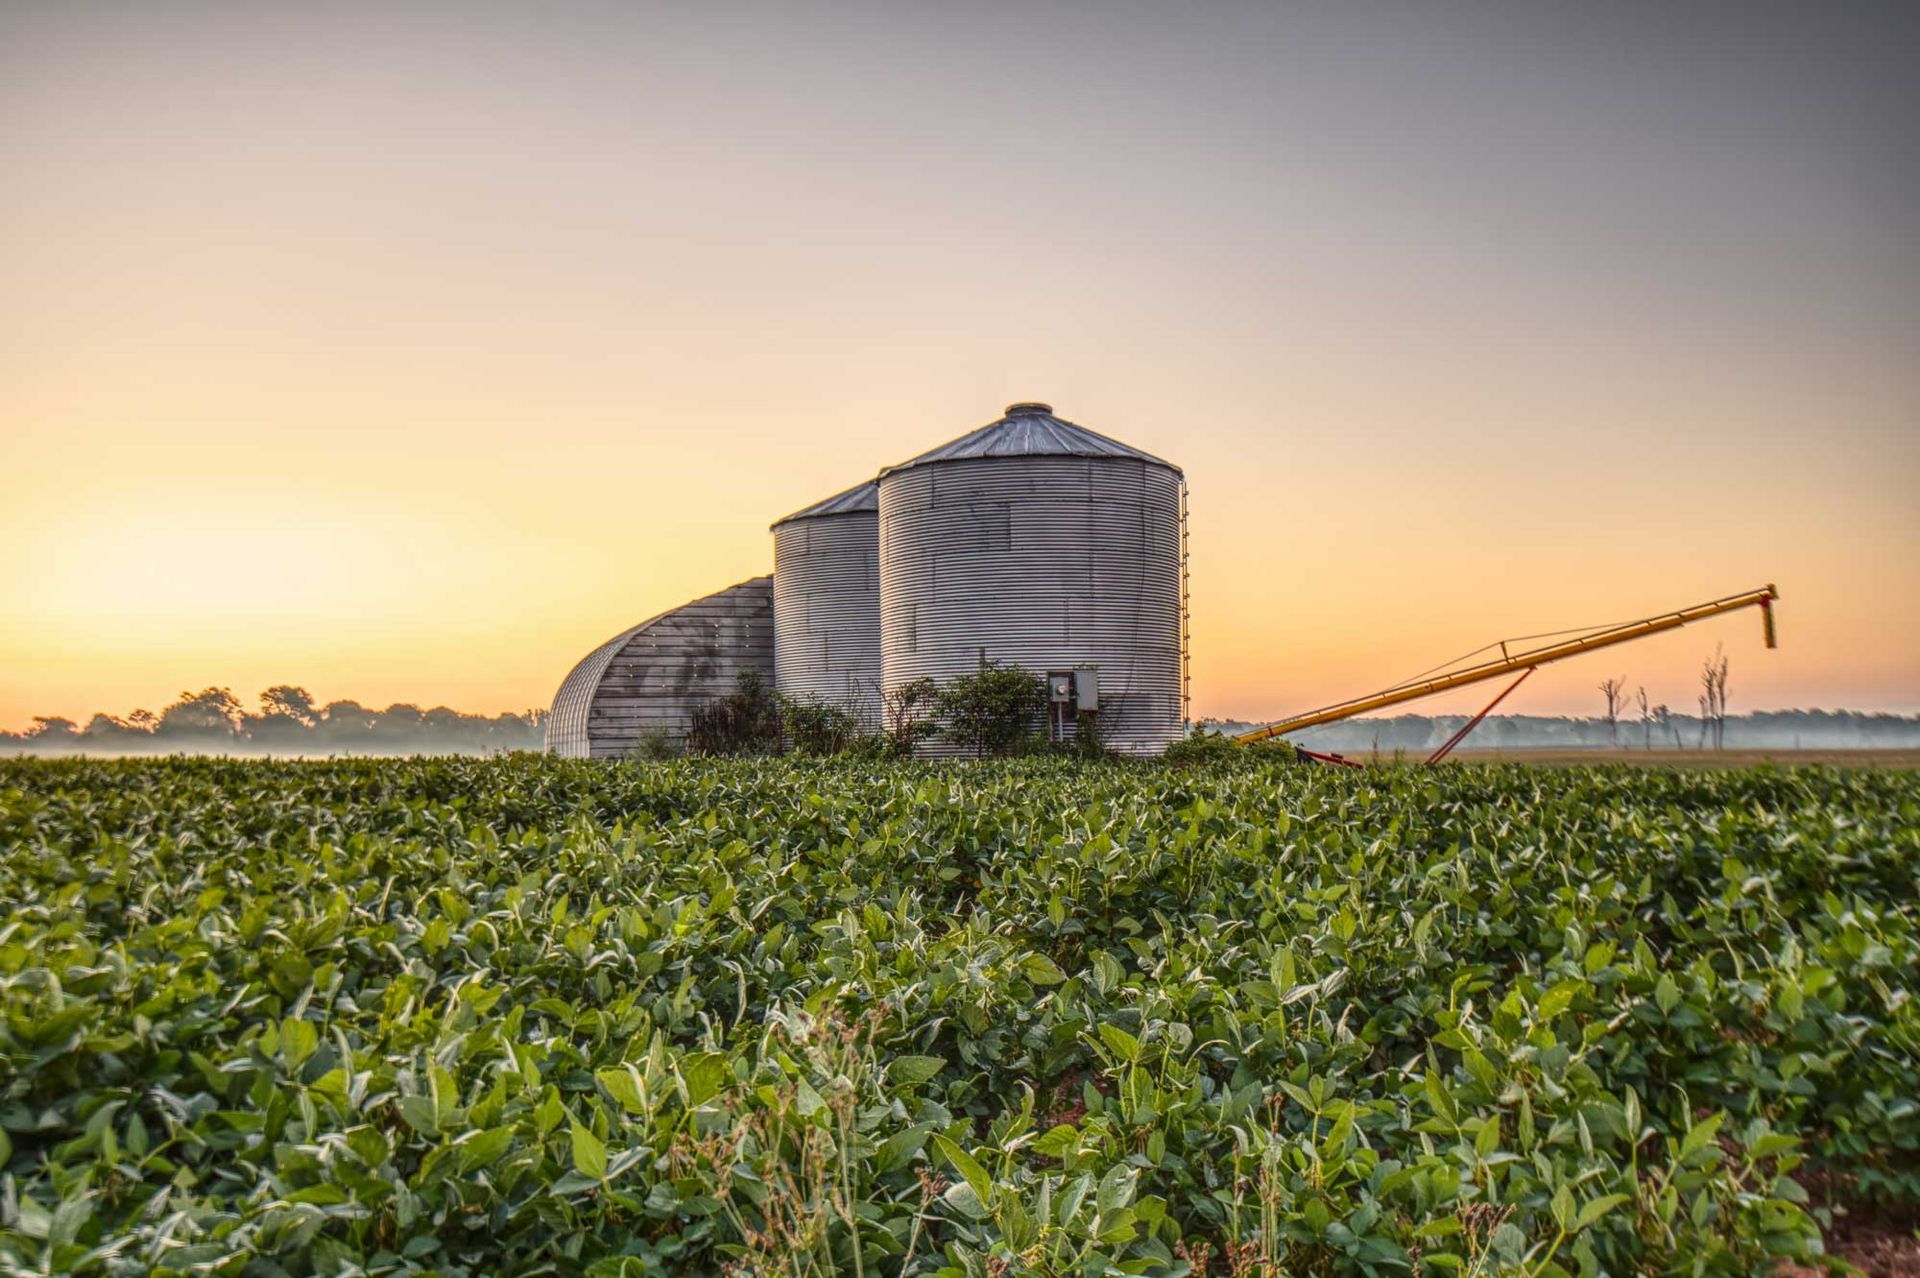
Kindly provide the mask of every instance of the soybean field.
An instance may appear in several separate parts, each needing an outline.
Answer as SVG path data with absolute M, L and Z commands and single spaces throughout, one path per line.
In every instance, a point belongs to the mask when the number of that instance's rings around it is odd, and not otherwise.
M 279 763 L 212 760 L 0 761 L 0 1272 L 189 1275 L 1233 1275 L 1497 1276 L 1821 1273 L 1862 1236 L 1899 1243 L 1920 1197 L 1919 774 L 1845 769 L 1379 768 L 1023 761 L 942 765 L 765 759 L 604 764 L 515 757 Z

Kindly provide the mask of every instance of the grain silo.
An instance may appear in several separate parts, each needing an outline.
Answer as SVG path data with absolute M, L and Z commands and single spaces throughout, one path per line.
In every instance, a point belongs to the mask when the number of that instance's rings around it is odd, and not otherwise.
M 1048 731 L 1058 739 L 1072 733 L 1082 713 L 1092 713 L 1105 746 L 1129 754 L 1157 754 L 1182 734 L 1186 717 L 1184 513 L 1183 472 L 1168 462 L 1054 416 L 1048 404 L 1011 405 L 1003 418 L 881 473 L 878 485 L 883 682 L 889 690 L 925 676 L 942 683 L 979 668 L 983 660 L 1018 666 L 1049 677 Z
M 817 701 L 850 709 L 869 730 L 878 726 L 881 670 L 877 483 L 869 481 L 789 515 L 773 524 L 775 651 L 776 684 L 780 692 L 796 699 Z

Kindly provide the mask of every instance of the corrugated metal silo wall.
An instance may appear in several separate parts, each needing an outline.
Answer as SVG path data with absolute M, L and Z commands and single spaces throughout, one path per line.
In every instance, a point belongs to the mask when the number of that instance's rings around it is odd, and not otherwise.
M 925 675 L 942 682 L 977 669 L 981 655 L 1041 673 L 1090 665 L 1099 667 L 1101 736 L 1108 747 L 1131 755 L 1160 753 L 1183 732 L 1183 616 L 1182 479 L 1169 467 L 1134 459 L 1026 456 L 939 462 L 887 473 L 880 482 L 881 623 L 884 683 L 890 689 Z M 952 753 L 935 742 L 928 753 Z
M 782 693 L 802 700 L 812 699 L 853 710 L 867 729 L 878 728 L 881 671 L 878 512 L 869 510 L 790 520 L 774 527 L 774 595 L 776 684 Z

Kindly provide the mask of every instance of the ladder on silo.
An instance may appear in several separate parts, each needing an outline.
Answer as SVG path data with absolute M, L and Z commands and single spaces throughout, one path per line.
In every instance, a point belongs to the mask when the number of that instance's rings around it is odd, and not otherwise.
M 1180 640 L 1183 731 L 1191 719 L 1190 595 L 1188 529 L 1188 487 L 1183 477 L 1179 491 L 1181 597 Z

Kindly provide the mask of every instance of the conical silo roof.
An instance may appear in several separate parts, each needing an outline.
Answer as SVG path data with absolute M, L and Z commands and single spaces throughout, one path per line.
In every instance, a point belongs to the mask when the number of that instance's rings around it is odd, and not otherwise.
M 876 480 L 870 480 L 777 519 L 771 527 L 776 527 L 795 520 L 878 510 L 878 486 Z
M 1071 456 L 1138 459 L 1160 465 L 1179 473 L 1181 468 L 1158 457 L 1054 415 L 1051 405 L 1035 402 L 1010 404 L 1002 417 L 934 449 L 881 471 L 881 477 L 923 465 L 964 459 L 1028 456 Z

